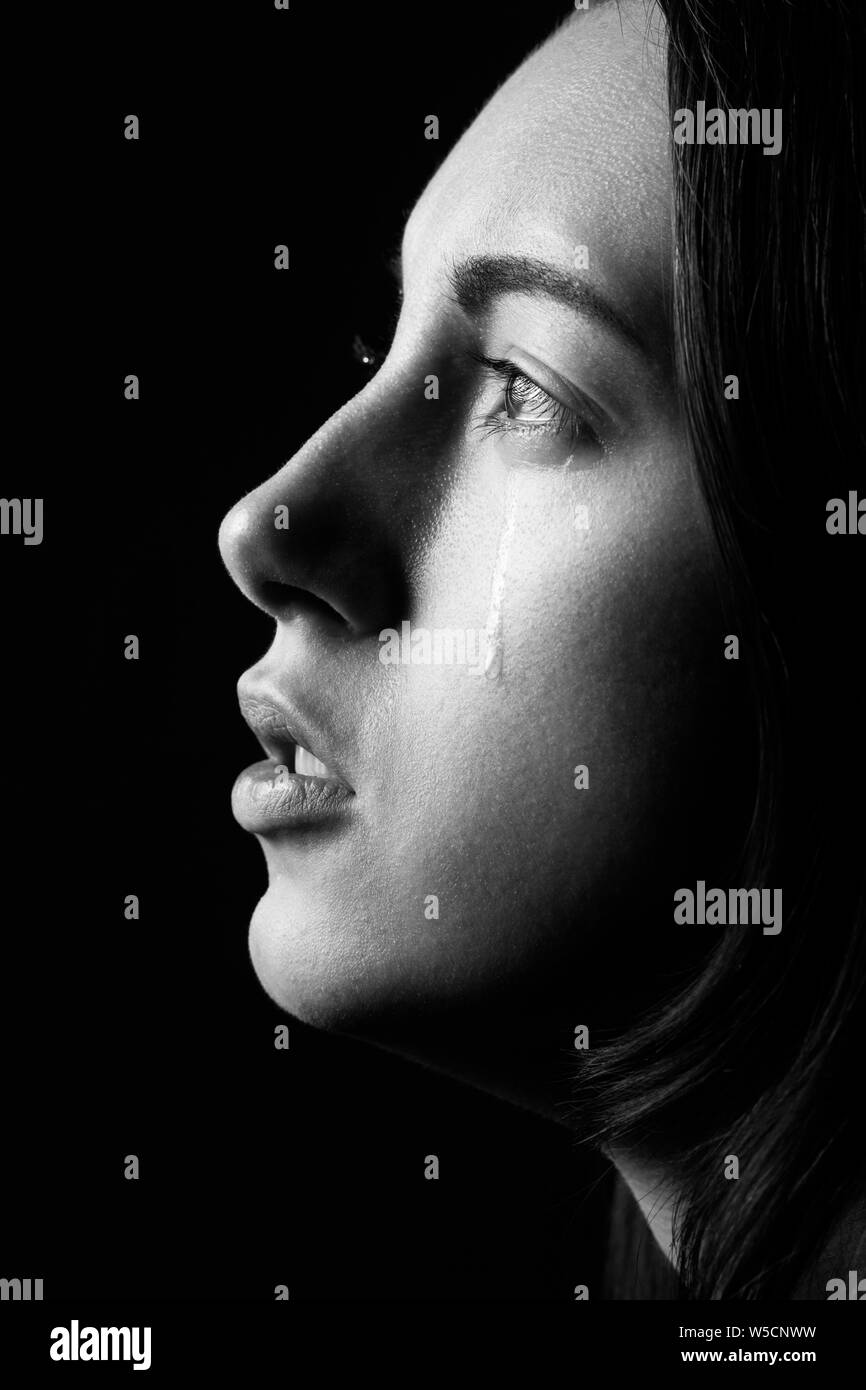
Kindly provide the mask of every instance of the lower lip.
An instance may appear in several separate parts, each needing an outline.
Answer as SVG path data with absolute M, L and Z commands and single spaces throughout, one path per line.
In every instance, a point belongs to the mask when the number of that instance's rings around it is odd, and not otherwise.
M 232 793 L 232 809 L 237 822 L 251 833 L 266 834 L 282 830 L 325 825 L 336 821 L 345 816 L 354 795 L 350 789 L 337 781 L 292 773 L 286 774 L 283 766 L 278 779 L 277 770 L 281 766 L 271 759 L 254 764 L 241 773 L 234 785 Z

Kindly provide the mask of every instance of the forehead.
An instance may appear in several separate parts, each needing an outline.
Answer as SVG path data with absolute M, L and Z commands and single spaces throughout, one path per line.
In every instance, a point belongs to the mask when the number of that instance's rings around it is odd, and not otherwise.
M 480 254 L 523 254 L 544 258 L 568 268 L 578 263 L 577 247 L 586 246 L 591 275 L 629 303 L 629 308 L 650 339 L 658 333 L 671 253 L 670 131 L 662 47 L 657 26 L 648 32 L 644 0 L 626 0 L 622 4 L 606 3 L 574 15 L 502 85 L 455 147 L 420 198 L 406 227 L 403 259 L 408 278 L 415 266 L 427 273 L 457 258 Z

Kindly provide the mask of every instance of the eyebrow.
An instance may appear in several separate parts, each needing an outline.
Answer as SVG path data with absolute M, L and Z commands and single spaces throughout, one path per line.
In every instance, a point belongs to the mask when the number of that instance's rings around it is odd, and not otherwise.
M 467 313 L 479 315 L 500 296 L 509 293 L 520 293 L 551 298 L 615 333 L 646 357 L 650 356 L 648 349 L 636 331 L 593 284 L 583 277 L 568 275 L 552 264 L 535 258 L 518 256 L 475 256 L 453 265 L 448 272 L 454 301 Z M 389 261 L 391 272 L 398 284 L 402 284 L 402 258 L 398 251 Z

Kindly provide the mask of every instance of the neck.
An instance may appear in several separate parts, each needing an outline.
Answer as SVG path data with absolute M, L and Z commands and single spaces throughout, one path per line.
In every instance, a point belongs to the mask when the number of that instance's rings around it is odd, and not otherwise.
M 673 1213 L 676 1200 L 676 1193 L 667 1176 L 660 1170 L 630 1154 L 618 1150 L 609 1152 L 608 1156 L 615 1166 L 635 1199 L 661 1252 L 675 1269 L 677 1264 L 674 1250 Z

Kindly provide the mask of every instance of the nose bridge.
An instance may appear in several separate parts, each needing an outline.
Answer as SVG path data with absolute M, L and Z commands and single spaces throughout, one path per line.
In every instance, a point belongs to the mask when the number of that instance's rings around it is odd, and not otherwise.
M 431 498 L 422 481 L 431 477 L 431 462 L 426 452 L 437 431 L 424 428 L 423 374 L 418 367 L 387 375 L 384 366 L 376 378 L 325 422 L 288 462 L 230 509 L 220 528 L 219 545 L 225 564 L 238 586 L 252 602 L 279 619 L 314 599 L 329 606 L 353 632 L 379 630 L 408 610 L 407 576 L 410 557 Z

